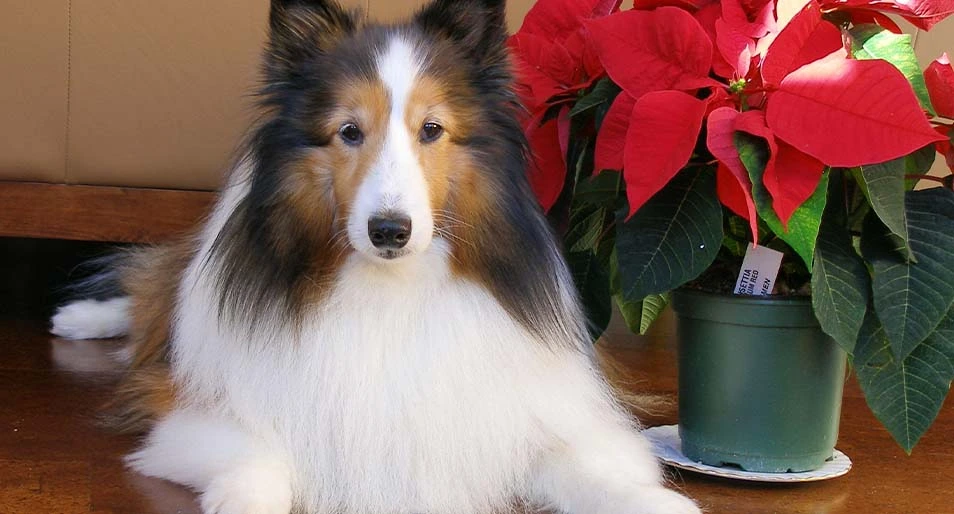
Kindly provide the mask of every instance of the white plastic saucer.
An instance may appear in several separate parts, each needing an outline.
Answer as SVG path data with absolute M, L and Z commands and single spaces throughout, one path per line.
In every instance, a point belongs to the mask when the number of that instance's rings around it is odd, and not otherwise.
M 653 445 L 655 455 L 663 462 L 675 467 L 709 475 L 731 479 L 762 482 L 794 483 L 827 480 L 845 475 L 851 468 L 852 464 L 849 458 L 839 450 L 834 450 L 833 458 L 825 463 L 821 468 L 808 472 L 786 473 L 774 473 L 750 472 L 734 467 L 718 467 L 692 461 L 682 453 L 680 439 L 677 425 L 666 425 L 646 429 L 642 432 Z

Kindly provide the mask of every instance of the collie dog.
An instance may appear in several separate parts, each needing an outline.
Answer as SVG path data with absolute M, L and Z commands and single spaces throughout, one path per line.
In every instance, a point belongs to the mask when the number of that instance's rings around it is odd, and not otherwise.
M 63 306 L 53 318 L 53 333 L 74 339 L 128 335 L 129 373 L 116 392 L 112 411 L 121 428 L 147 431 L 142 447 L 126 461 L 133 470 L 195 488 L 206 514 L 489 514 L 530 507 L 571 514 L 679 514 L 700 512 L 693 502 L 668 488 L 649 445 L 614 398 L 597 365 L 573 282 L 558 244 L 528 187 L 526 151 L 507 53 L 503 0 L 435 0 L 402 25 L 365 24 L 361 16 L 323 0 L 273 0 L 261 95 L 264 114 L 244 144 L 211 215 L 197 233 L 178 244 L 130 251 L 91 284 L 117 290 L 112 299 L 82 300 Z

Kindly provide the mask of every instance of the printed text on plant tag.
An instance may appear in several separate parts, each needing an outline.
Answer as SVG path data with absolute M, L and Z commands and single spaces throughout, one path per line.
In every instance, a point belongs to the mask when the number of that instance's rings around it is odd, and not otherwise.
M 734 293 L 738 295 L 768 295 L 772 293 L 774 285 L 781 263 L 783 254 L 764 246 L 750 245 L 746 253 L 743 263 L 735 288 Z

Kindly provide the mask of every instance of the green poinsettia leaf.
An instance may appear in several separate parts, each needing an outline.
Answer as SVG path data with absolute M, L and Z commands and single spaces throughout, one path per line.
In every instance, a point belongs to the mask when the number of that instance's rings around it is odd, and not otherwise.
M 572 118 L 601 106 L 608 106 L 622 90 L 607 77 L 597 82 L 595 86 L 575 103 L 569 114 Z
M 600 336 L 609 324 L 612 312 L 612 297 L 610 289 L 610 279 L 606 263 L 602 262 L 596 251 L 588 250 L 589 251 L 571 252 L 567 253 L 567 261 L 582 303 L 589 322 L 590 335 L 594 340 Z
M 929 173 L 937 157 L 937 151 L 933 144 L 924 147 L 912 153 L 905 157 L 906 169 L 906 174 L 917 175 L 923 175 Z M 907 188 L 912 190 L 912 187 Z
M 598 206 L 615 210 L 619 207 L 618 203 L 622 198 L 621 193 L 624 187 L 621 172 L 613 170 L 605 170 L 589 178 L 585 178 L 577 182 L 574 191 L 574 200 L 576 205 L 583 206 Z
M 744 257 L 747 250 L 752 243 L 752 234 L 747 221 L 740 217 L 736 216 L 728 216 L 725 218 L 724 231 L 725 233 L 722 245 L 724 249 L 734 256 L 740 258 Z
M 723 237 L 723 211 L 716 194 L 715 174 L 711 170 L 695 168 L 683 170 L 636 212 L 630 219 L 626 220 L 628 209 L 624 208 L 617 212 L 617 248 L 620 290 L 625 301 L 637 302 L 649 295 L 667 292 L 697 277 L 713 262 L 718 253 Z
M 768 157 L 768 149 L 764 139 L 737 131 L 735 137 L 735 143 L 741 159 L 747 170 L 753 185 L 753 196 L 759 216 L 778 237 L 784 241 L 802 258 L 808 269 L 812 268 L 816 241 L 826 203 L 829 178 L 829 173 L 823 175 L 814 193 L 791 216 L 786 230 L 772 207 L 772 197 L 763 184 L 763 177 Z
M 594 142 L 594 137 L 588 120 L 580 118 L 570 118 L 569 123 L 570 130 L 566 150 L 566 160 L 568 168 L 564 190 L 564 195 L 572 200 L 573 186 L 591 176 L 593 172 L 593 153 L 591 149 Z
M 902 361 L 935 329 L 954 303 L 954 191 L 942 188 L 907 192 L 906 198 L 907 224 L 910 248 L 917 262 L 911 262 L 904 258 L 902 243 L 876 217 L 869 214 L 865 222 L 861 243 L 862 253 L 873 269 L 872 290 L 875 309 L 890 342 L 892 353 Z
M 662 313 L 668 304 L 670 299 L 670 292 L 657 295 L 649 295 L 641 301 L 633 302 L 628 301 L 619 295 L 614 298 L 626 324 L 630 331 L 642 335 L 646 334 L 651 326 Z
M 603 233 L 607 214 L 607 209 L 601 208 L 591 208 L 578 210 L 572 213 L 569 224 L 569 228 L 564 238 L 566 247 L 569 248 L 569 253 L 580 252 L 594 249 L 598 244 Z
M 894 65 L 908 80 L 923 109 L 933 116 L 935 115 L 923 74 L 914 51 L 911 34 L 896 34 L 875 24 L 865 24 L 852 28 L 849 32 L 851 40 L 853 54 L 856 59 L 882 59 Z
M 869 312 L 862 327 L 855 348 L 853 363 L 855 371 L 869 407 L 903 449 L 909 453 L 934 421 L 949 391 L 954 374 L 954 312 L 948 313 L 936 329 L 904 359 L 898 359 L 892 352 L 884 327 L 873 312 Z
M 890 229 L 892 233 L 899 237 L 904 247 L 905 258 L 914 259 L 909 249 L 908 235 L 905 204 L 905 194 L 907 189 L 905 184 L 906 158 L 900 158 L 888 162 L 855 168 L 854 176 L 859 183 L 874 211 L 882 222 Z
M 650 295 L 639 301 L 629 301 L 625 299 L 621 292 L 617 254 L 614 249 L 610 262 L 611 286 L 613 293 L 613 298 L 624 321 L 631 332 L 644 335 L 662 312 L 668 303 L 670 294 L 668 292 L 657 295 Z
M 851 355 L 865 316 L 870 296 L 870 278 L 864 263 L 853 247 L 851 235 L 847 227 L 847 215 L 843 202 L 837 200 L 843 193 L 843 187 L 832 187 L 831 196 L 822 222 L 814 256 L 814 265 L 811 276 L 812 298 L 814 312 L 823 330 L 837 342 L 847 353 Z
M 615 215 L 615 211 L 623 201 L 622 191 L 623 187 L 620 172 L 607 171 L 591 177 L 584 177 L 576 182 L 567 230 L 564 236 L 564 243 L 569 252 L 579 252 L 596 248 L 608 232 L 607 227 Z
M 639 331 L 640 335 L 645 335 L 650 327 L 666 308 L 670 301 L 670 293 L 666 292 L 658 295 L 651 295 L 646 297 L 642 303 Z
M 564 243 L 569 252 L 579 252 L 597 248 L 609 232 L 608 227 L 613 219 L 616 210 L 623 201 L 622 191 L 623 187 L 621 175 L 615 171 L 606 171 L 593 177 L 581 179 L 576 183 L 567 231 L 564 237 Z

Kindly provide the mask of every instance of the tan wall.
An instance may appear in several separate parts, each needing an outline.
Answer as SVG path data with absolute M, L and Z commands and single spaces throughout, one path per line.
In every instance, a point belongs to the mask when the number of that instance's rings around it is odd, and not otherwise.
M 368 11 L 372 18 L 382 20 L 391 20 L 398 19 L 408 14 L 411 10 L 427 4 L 427 0 L 369 0 Z M 511 31 L 517 30 L 524 16 L 534 2 L 533 0 L 510 0 L 507 2 L 508 14 L 508 24 Z
M 0 0 L 0 179 L 126 186 L 215 189 L 232 151 L 253 116 L 252 101 L 248 94 L 255 87 L 260 52 L 265 35 L 268 0 Z M 424 2 L 413 0 L 341 0 L 344 5 L 363 9 L 374 19 L 391 20 L 409 13 Z M 510 26 L 515 29 L 533 0 L 510 1 Z
M 265 27 L 268 2 L 241 2 L 242 8 L 229 8 L 236 3 L 226 0 L 203 1 L 183 0 L 73 0 L 71 37 L 69 157 L 64 173 L 66 182 L 112 185 L 122 176 L 124 185 L 187 188 L 215 188 L 221 170 L 227 165 L 228 154 L 250 118 L 246 93 L 252 86 Z
M 28 2 L 16 0 L 0 0 L 0 178 L 26 179 L 57 181 L 62 179 L 66 158 L 68 63 L 67 55 L 68 37 L 67 0 L 36 0 Z

